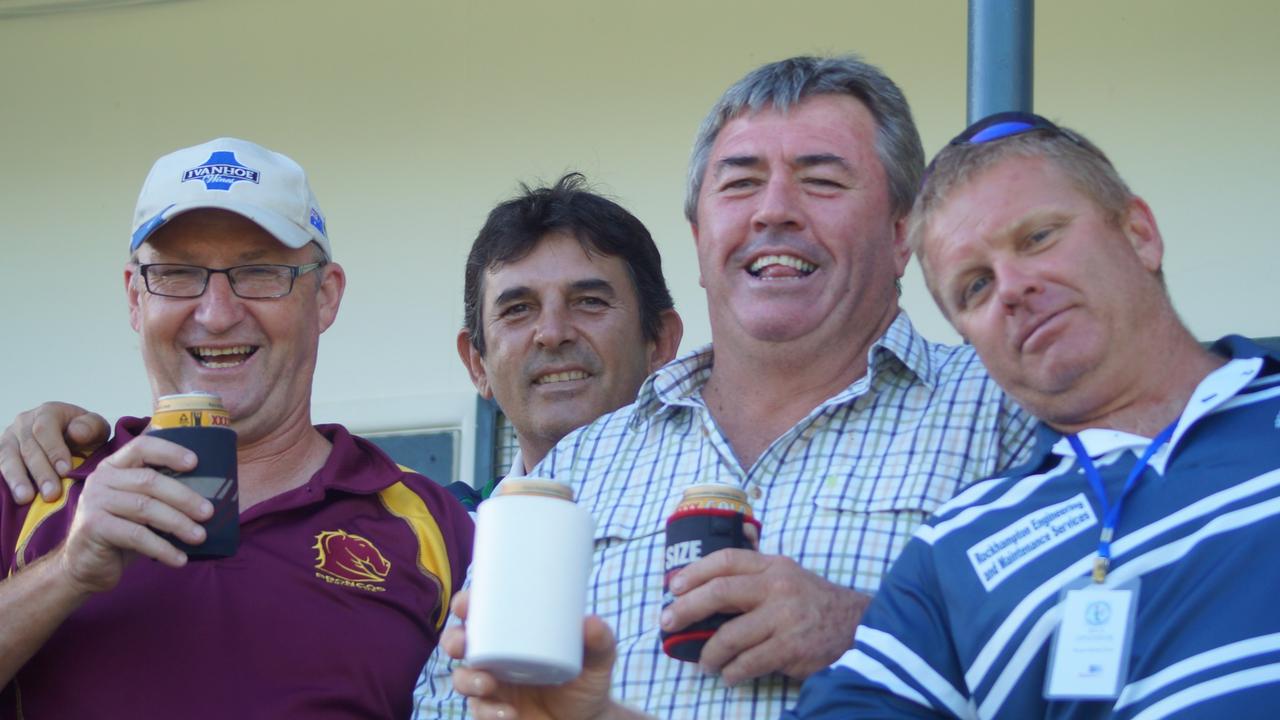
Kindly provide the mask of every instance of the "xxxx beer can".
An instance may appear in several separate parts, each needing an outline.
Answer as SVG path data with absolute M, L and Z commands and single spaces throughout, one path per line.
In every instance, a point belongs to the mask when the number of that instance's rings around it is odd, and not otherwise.
M 197 457 L 197 467 L 188 473 L 177 473 L 165 468 L 160 470 L 174 477 L 210 501 L 215 509 L 213 515 L 202 524 L 206 532 L 206 539 L 201 544 L 191 545 L 169 534 L 161 534 L 164 538 L 193 560 L 234 556 L 238 547 L 239 527 L 238 477 L 235 433 L 230 426 L 230 418 L 217 395 L 203 391 L 163 396 L 158 399 L 148 433 L 176 443 L 194 452 Z
M 162 429 L 192 427 L 230 427 L 229 414 L 224 408 L 218 395 L 204 391 L 163 396 L 158 399 L 151 422 L 151 429 Z
M 677 571 L 705 556 L 724 548 L 753 549 L 753 544 L 745 531 L 745 523 L 751 523 L 759 532 L 760 524 L 754 517 L 745 492 L 737 487 L 720 484 L 704 484 L 687 487 L 674 513 L 667 519 L 663 592 L 663 609 L 675 600 L 670 591 L 670 580 Z M 723 623 L 732 618 L 732 614 L 719 613 L 674 632 L 661 632 L 661 640 L 664 652 L 675 659 L 697 663 L 704 644 Z

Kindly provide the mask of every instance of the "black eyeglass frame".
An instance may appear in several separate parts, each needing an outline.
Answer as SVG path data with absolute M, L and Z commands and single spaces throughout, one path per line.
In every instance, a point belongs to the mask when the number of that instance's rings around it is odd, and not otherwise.
M 139 271 L 143 278 L 145 286 L 148 292 L 157 296 L 184 299 L 192 299 L 202 297 L 207 290 L 212 274 L 224 274 L 233 293 L 239 298 L 251 300 L 280 298 L 287 296 L 291 293 L 297 278 L 329 264 L 328 259 L 316 262 L 297 266 L 292 265 L 263 263 L 241 265 L 224 268 L 215 268 L 179 263 L 148 263 L 139 265 Z M 268 295 L 244 295 L 237 288 L 234 272 L 247 268 L 280 268 L 289 270 L 287 289 L 280 293 Z M 151 285 L 151 269 L 160 267 L 171 267 L 203 271 L 203 280 L 199 293 L 178 295 L 154 290 Z

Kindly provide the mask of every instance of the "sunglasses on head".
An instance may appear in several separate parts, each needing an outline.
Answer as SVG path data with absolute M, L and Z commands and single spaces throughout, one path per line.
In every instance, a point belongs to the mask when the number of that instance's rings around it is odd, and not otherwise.
M 1043 130 L 1050 133 L 1063 135 L 1076 142 L 1076 139 L 1049 120 L 1033 113 L 1018 111 L 1006 111 L 987 116 L 972 124 L 949 142 L 949 146 L 972 144 L 980 144 L 1039 130 Z
M 1097 152 L 1073 133 L 1060 127 L 1043 117 L 1033 113 L 1021 111 L 1005 111 L 986 116 L 972 124 L 949 142 L 947 146 L 977 145 L 996 141 L 1032 132 L 1039 131 L 1063 137 L 1076 145 L 1093 153 Z M 930 175 L 938 158 L 936 155 L 925 170 L 925 179 Z

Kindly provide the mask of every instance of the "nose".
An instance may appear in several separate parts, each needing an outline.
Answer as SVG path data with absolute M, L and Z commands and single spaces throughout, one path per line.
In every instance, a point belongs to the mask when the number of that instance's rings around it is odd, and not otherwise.
M 1010 260 L 998 264 L 995 269 L 996 294 L 999 300 L 1009 314 L 1013 314 L 1020 306 L 1024 306 L 1043 291 L 1043 284 L 1035 273 L 1016 260 Z
M 571 314 L 571 310 L 564 302 L 552 302 L 544 305 L 539 314 L 535 330 L 535 340 L 541 347 L 554 348 L 576 339 L 576 331 Z
M 753 229 L 758 232 L 773 229 L 798 229 L 803 227 L 803 217 L 797 197 L 798 189 L 794 180 L 786 175 L 774 174 L 768 180 L 758 196 L 759 200 L 752 217 Z
M 210 275 L 204 294 L 199 299 L 199 304 L 194 318 L 208 331 L 215 334 L 227 331 L 243 319 L 245 310 L 244 301 L 233 293 L 228 277 L 224 274 L 216 273 Z

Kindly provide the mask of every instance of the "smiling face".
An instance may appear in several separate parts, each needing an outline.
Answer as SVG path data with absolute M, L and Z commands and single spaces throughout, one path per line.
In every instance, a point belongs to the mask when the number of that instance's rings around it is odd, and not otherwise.
M 890 323 L 897 310 L 895 280 L 901 276 L 909 255 L 899 224 L 892 216 L 885 172 L 875 152 L 876 122 L 863 103 L 845 95 L 816 95 L 785 112 L 769 109 L 741 115 L 724 125 L 712 148 L 699 197 L 694 228 L 702 285 L 706 288 L 715 343 L 786 342 L 808 337 L 825 347 L 847 347 L 851 339 L 877 333 Z
M 343 289 L 342 269 L 333 263 L 296 279 L 291 294 L 281 298 L 246 300 L 232 294 L 226 275 L 211 274 L 205 293 L 199 298 L 171 298 L 148 293 L 135 264 L 126 266 L 125 278 L 132 327 L 140 334 L 142 351 L 154 396 L 205 390 L 220 395 L 242 443 L 253 441 L 301 416 L 309 422 L 309 401 L 319 335 L 334 321 Z M 216 268 L 262 263 L 302 265 L 315 261 L 316 252 L 310 247 L 288 249 L 258 225 L 232 212 L 204 209 L 180 214 L 154 233 L 137 251 L 138 263 L 180 263 Z
M 1013 155 L 976 174 L 941 203 L 924 230 L 921 259 L 929 289 L 953 325 L 973 345 L 996 380 L 1035 415 L 1052 422 L 1065 417 L 1075 419 L 1107 406 L 1136 385 L 1131 374 L 1144 368 L 1135 329 L 1158 317 L 1167 303 L 1158 275 L 1163 244 L 1146 203 L 1134 197 L 1120 218 L 1110 217 L 1048 159 Z
M 481 396 L 494 398 L 515 428 L 526 464 L 534 464 L 563 436 L 603 414 L 633 402 L 645 377 L 674 354 L 674 344 L 647 341 L 641 329 L 639 300 L 622 258 L 587 253 L 576 238 L 557 232 L 542 238 L 530 253 L 523 258 L 488 269 L 483 275 L 481 317 L 486 347 L 483 357 L 472 345 L 465 329 L 458 335 L 458 350 Z

